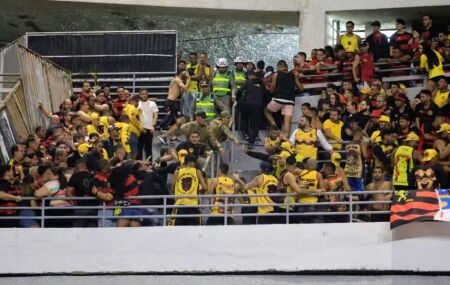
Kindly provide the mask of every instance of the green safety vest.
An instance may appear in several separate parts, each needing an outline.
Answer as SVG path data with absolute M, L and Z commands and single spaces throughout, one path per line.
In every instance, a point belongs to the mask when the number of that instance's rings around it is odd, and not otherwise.
M 237 89 L 240 89 L 243 84 L 245 83 L 246 79 L 244 70 L 240 71 L 235 71 L 234 70 L 233 75 L 236 85 Z
M 229 77 L 230 73 L 228 72 L 222 73 L 220 72 L 216 72 L 212 81 L 213 89 L 214 94 L 215 92 L 215 96 L 220 97 L 228 95 L 231 95 L 230 81 Z
M 205 96 L 201 99 L 202 95 L 201 93 L 197 95 L 196 102 L 196 106 L 195 111 L 196 113 L 201 112 L 205 112 L 207 117 L 207 121 L 214 119 L 216 116 L 216 110 L 214 100 L 211 95 L 212 94 Z

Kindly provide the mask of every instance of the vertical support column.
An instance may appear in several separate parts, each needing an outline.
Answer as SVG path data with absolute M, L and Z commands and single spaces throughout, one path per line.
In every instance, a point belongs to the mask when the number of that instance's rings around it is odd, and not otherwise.
M 326 44 L 326 16 L 325 12 L 320 5 L 314 5 L 310 3 L 305 7 L 301 7 L 299 18 L 299 42 L 300 50 L 305 52 L 309 56 L 312 49 L 317 48 L 323 48 Z

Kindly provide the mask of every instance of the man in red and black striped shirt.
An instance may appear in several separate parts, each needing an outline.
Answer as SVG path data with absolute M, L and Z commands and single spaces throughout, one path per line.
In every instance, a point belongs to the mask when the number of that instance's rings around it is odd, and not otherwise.
M 403 19 L 397 19 L 396 22 L 396 26 L 397 32 L 393 34 L 390 38 L 390 56 L 393 56 L 393 47 L 397 47 L 402 50 L 404 54 L 409 54 L 410 52 L 409 40 L 412 38 L 412 34 L 406 32 L 405 27 L 406 27 L 405 22 Z

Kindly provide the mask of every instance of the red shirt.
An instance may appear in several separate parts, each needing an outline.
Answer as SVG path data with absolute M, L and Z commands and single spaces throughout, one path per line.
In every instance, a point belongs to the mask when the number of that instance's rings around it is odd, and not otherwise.
M 82 102 L 87 102 L 87 98 L 90 97 L 94 97 L 95 95 L 95 94 L 92 90 L 88 93 L 86 93 L 83 89 L 80 94 L 80 98 L 84 101 Z
M 94 177 L 94 179 L 93 183 L 96 188 L 103 193 L 109 193 L 113 195 L 114 195 L 114 191 L 110 184 L 108 180 L 109 176 L 109 174 L 106 174 L 101 172 L 97 172 Z M 114 206 L 115 203 L 113 199 L 112 201 L 106 202 L 106 206 Z
M 373 77 L 374 73 L 374 67 L 373 62 L 374 64 L 374 59 L 373 54 L 369 53 L 363 53 L 365 54 L 360 54 L 360 68 L 361 78 L 360 78 L 362 82 L 372 82 Z
M 134 176 L 133 175 L 129 175 L 126 181 L 126 187 L 124 195 L 125 199 L 127 197 L 135 196 L 139 195 L 139 188 L 136 180 Z M 141 200 L 135 199 L 130 199 L 129 201 L 131 205 L 141 204 Z
M 314 82 L 324 82 L 328 81 L 327 75 L 326 77 L 325 75 L 328 74 L 329 72 L 329 70 L 322 70 L 322 69 L 319 71 L 315 71 L 315 75 L 324 75 L 325 76 L 320 76 L 315 76 L 311 78 L 311 81 Z M 332 60 L 328 59 L 326 59 L 322 61 L 319 62 L 317 59 L 313 59 L 310 63 L 310 66 L 315 66 L 319 64 L 327 64 L 331 65 L 333 64 Z
M 127 101 L 126 99 L 124 100 L 117 99 L 113 101 L 113 107 L 116 113 L 117 118 L 118 117 L 122 115 L 123 111 L 123 109 L 127 103 Z

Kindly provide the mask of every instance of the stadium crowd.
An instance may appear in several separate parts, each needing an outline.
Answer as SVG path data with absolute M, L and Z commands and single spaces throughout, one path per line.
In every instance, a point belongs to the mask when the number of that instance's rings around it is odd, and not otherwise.
M 325 212 L 349 212 L 348 204 L 316 206 L 317 202 L 345 202 L 349 196 L 325 194 L 330 192 L 415 189 L 417 177 L 412 174 L 417 167 L 432 167 L 435 173 L 426 179 L 434 180 L 436 187 L 449 188 L 450 158 L 449 90 L 444 65 L 450 51 L 450 30 L 440 31 L 434 28 L 431 15 L 424 15 L 423 26 L 407 33 L 403 19 L 396 20 L 396 32 L 389 39 L 381 33 L 379 21 L 372 22 L 373 32 L 364 42 L 353 32 L 354 22 L 346 22 L 346 33 L 337 38 L 337 45 L 312 50 L 309 59 L 305 52 L 300 52 L 293 57 L 291 70 L 286 61 L 280 60 L 276 67 L 266 66 L 262 60 L 255 64 L 237 56 L 231 67 L 226 58 L 219 59 L 215 67 L 209 66 L 207 53 L 190 53 L 188 62 L 179 59 L 177 75 L 170 83 L 164 109 L 165 113 L 160 121 L 158 107 L 146 88 L 134 94 L 119 86 L 112 95 L 109 85 L 93 86 L 88 81 L 84 82 L 80 93 L 74 94 L 62 103 L 59 110 L 45 110 L 40 102 L 37 106 L 50 121 L 50 127 L 38 126 L 26 140 L 12 147 L 10 164 L 0 166 L 0 216 L 18 216 L 22 219 L 0 219 L 0 227 L 40 227 L 41 204 L 46 203 L 45 215 L 64 217 L 46 220 L 46 227 L 146 226 L 159 224 L 161 219 L 141 218 L 162 213 L 154 208 L 129 206 L 162 205 L 162 198 L 140 199 L 127 197 L 160 195 L 193 196 L 170 199 L 169 203 L 182 206 L 170 209 L 174 217 L 168 221 L 169 225 L 224 224 L 224 203 L 231 205 L 237 200 L 246 207 L 227 207 L 230 214 L 238 210 L 244 214 L 259 213 L 258 217 L 246 216 L 241 220 L 245 224 L 284 223 L 286 218 L 270 213 L 296 213 Z M 226 140 L 242 145 L 245 155 L 261 160 L 259 174 L 247 182 L 237 173 L 230 173 L 228 164 L 221 163 L 217 174 L 212 178 L 206 167 L 213 150 L 223 154 Z M 224 200 L 221 196 L 211 199 L 208 219 L 176 216 L 199 214 L 200 194 L 262 194 L 266 196 Z M 349 222 L 348 215 L 322 215 L 293 216 L 290 222 L 299 223 L 322 222 Z M 406 95 L 413 82 L 402 77 L 413 73 L 427 73 L 428 84 L 411 101 Z M 297 128 L 291 130 L 296 96 L 320 95 L 317 106 L 303 103 Z M 352 199 L 382 201 L 391 200 L 391 193 L 356 196 Z M 359 207 L 361 211 L 389 211 L 389 204 L 378 203 Z M 388 221 L 389 214 L 375 214 L 357 218 L 374 221 Z M 158 157 L 152 157 L 154 136 L 163 144 Z M 384 85 L 379 76 L 400 77 L 399 81 Z M 304 88 L 313 83 L 326 83 L 326 88 Z M 237 121 L 240 135 L 230 130 L 233 119 Z M 289 198 L 271 197 L 274 193 L 293 193 Z M 259 139 L 260 129 L 267 129 L 267 138 Z M 108 219 L 83 218 L 105 214 Z M 99 210 L 92 207 L 104 204 L 109 207 Z M 71 200 L 70 197 L 88 197 L 92 199 Z M 234 103 L 239 115 L 232 117 Z M 234 218 L 228 217 L 227 224 L 234 224 Z M 71 215 L 79 218 L 64 219 Z M 259 148 L 258 140 L 264 142 Z

